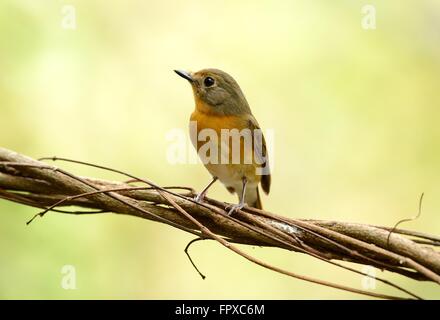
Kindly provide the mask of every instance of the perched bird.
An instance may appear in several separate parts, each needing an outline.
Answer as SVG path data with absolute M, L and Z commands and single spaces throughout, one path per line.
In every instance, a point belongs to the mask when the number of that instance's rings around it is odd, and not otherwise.
M 229 215 L 234 211 L 242 208 L 246 204 L 252 207 L 262 209 L 258 186 L 260 182 L 264 192 L 268 194 L 270 190 L 271 179 L 268 164 L 266 144 L 260 128 L 250 109 L 249 105 L 237 82 L 227 73 L 217 69 L 204 69 L 194 73 L 178 70 L 174 70 L 178 75 L 189 81 L 193 90 L 195 102 L 195 109 L 191 116 L 191 123 L 196 125 L 197 133 L 197 139 L 191 139 L 203 163 L 214 179 L 196 197 L 196 201 L 202 201 L 211 185 L 218 179 L 222 182 L 231 193 L 238 193 L 239 203 L 230 207 Z M 205 142 L 207 134 L 203 134 L 204 129 L 207 133 L 214 132 L 215 136 L 210 135 L 210 140 Z M 210 149 L 202 146 L 207 143 L 211 143 Z M 202 149 L 209 151 L 205 154 L 201 154 Z M 236 133 L 241 132 L 238 136 L 230 133 Z M 238 148 L 233 149 L 234 143 Z M 237 149 L 240 155 L 236 156 Z

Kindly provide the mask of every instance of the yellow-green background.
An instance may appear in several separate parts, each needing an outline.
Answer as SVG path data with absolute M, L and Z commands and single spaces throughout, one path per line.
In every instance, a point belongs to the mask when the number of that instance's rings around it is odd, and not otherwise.
M 330 219 L 392 226 L 397 220 L 415 215 L 420 192 L 426 192 L 422 217 L 404 227 L 435 234 L 440 234 L 440 1 L 224 1 L 35 1 L 1 0 L 0 5 L 0 146 L 35 157 L 56 155 L 79 159 L 123 169 L 163 185 L 186 185 L 201 189 L 210 179 L 202 165 L 172 165 L 166 162 L 166 133 L 175 127 L 185 130 L 193 105 L 191 87 L 171 71 L 176 68 L 195 70 L 207 67 L 217 67 L 231 73 L 240 84 L 261 126 L 275 130 L 275 163 L 271 195 L 262 199 L 266 209 L 291 217 Z M 213 242 L 199 243 L 192 248 L 193 258 L 208 278 L 202 282 L 183 253 L 184 246 L 193 237 L 170 227 L 131 217 L 111 215 L 73 216 L 52 213 L 28 226 L 24 224 L 37 210 L 0 200 L 0 298 L 331 298 L 357 298 L 361 296 L 295 280 L 258 267 Z M 280 250 L 244 247 L 249 253 L 292 271 L 361 288 L 361 277 L 301 255 Z M 440 298 L 439 286 L 427 283 L 419 283 L 385 272 L 386 277 L 428 298 Z M 377 30 L 361 29 L 361 8 L 366 3 L 375 4 L 377 11 Z M 61 288 L 61 267 L 67 264 L 76 266 L 78 289 L 69 291 Z M 62 9 L 64 4 L 75 5 L 77 18 L 77 30 L 61 29 Z M 115 179 L 124 178 L 78 166 L 62 165 L 77 173 Z M 212 189 L 211 196 L 227 201 L 236 201 L 219 183 Z M 376 291 L 392 294 L 397 292 L 378 283 Z

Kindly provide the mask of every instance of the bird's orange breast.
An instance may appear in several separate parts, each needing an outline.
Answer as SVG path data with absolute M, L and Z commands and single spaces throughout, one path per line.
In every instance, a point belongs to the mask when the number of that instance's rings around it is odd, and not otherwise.
M 216 115 L 195 110 L 191 116 L 191 121 L 197 121 L 197 127 L 198 131 L 205 129 L 211 129 L 215 130 L 219 135 L 222 129 L 237 129 L 241 130 L 241 129 L 245 128 L 244 122 L 240 117 L 236 116 L 228 116 Z
M 221 135 L 222 129 L 230 130 L 235 129 L 239 130 L 243 129 L 243 121 L 237 116 L 224 116 L 216 115 L 209 113 L 202 112 L 196 109 L 191 116 L 191 121 L 196 122 L 197 134 L 197 141 L 193 141 L 194 147 L 195 145 L 197 151 L 207 142 L 202 139 L 198 139 L 202 136 L 200 131 L 210 129 L 216 131 L 217 139 L 216 143 L 218 148 L 218 155 L 222 154 L 222 150 L 220 150 L 221 144 Z M 240 145 L 240 152 L 243 153 L 243 147 L 244 146 Z M 229 144 L 230 147 L 233 144 Z
M 246 176 L 249 182 L 258 182 L 261 178 L 255 175 L 255 169 L 256 165 L 253 161 L 252 145 L 245 147 L 244 140 L 237 141 L 239 145 L 238 163 L 233 162 L 232 137 L 228 138 L 227 148 L 221 141 L 222 137 L 221 133 L 222 129 L 230 130 L 235 129 L 241 130 L 248 127 L 248 122 L 245 117 L 238 115 L 229 116 L 214 114 L 206 111 L 197 106 L 191 117 L 191 121 L 196 121 L 197 131 L 197 137 L 199 137 L 200 132 L 205 129 L 211 129 L 215 131 L 217 135 L 217 146 L 216 144 L 218 158 L 216 158 L 219 164 L 205 163 L 206 168 L 210 171 L 213 176 L 217 176 L 226 186 L 233 184 L 234 180 L 239 186 L 242 182 L 242 177 Z M 197 141 L 192 141 L 198 152 L 203 145 L 208 142 L 204 140 L 197 139 Z M 228 149 L 226 158 L 228 163 L 220 163 L 220 155 L 225 154 L 225 150 L 221 150 L 224 146 Z M 204 155 L 200 154 L 198 155 L 203 158 Z M 244 160 L 247 155 L 248 160 Z M 210 156 L 210 151 L 207 155 Z
M 208 128 L 213 129 L 220 133 L 221 129 L 238 129 L 240 130 L 247 127 L 247 122 L 239 115 L 222 115 L 215 112 L 215 106 L 211 106 L 207 104 L 200 99 L 196 95 L 195 97 L 196 107 L 194 111 L 191 116 L 191 121 L 197 121 L 198 126 L 198 130 L 206 129 Z

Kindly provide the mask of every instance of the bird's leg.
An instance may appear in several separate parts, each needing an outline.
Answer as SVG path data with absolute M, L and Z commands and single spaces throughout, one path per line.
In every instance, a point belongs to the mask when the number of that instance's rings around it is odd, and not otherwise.
M 242 209 L 245 205 L 245 203 L 244 201 L 246 189 L 247 181 L 246 177 L 243 177 L 242 179 L 243 187 L 241 197 L 239 203 L 231 206 L 229 207 L 230 209 L 228 213 L 228 215 L 230 215 L 238 210 Z
M 202 202 L 204 198 L 205 197 L 208 190 L 218 179 L 217 177 L 213 177 L 212 181 L 201 191 L 203 192 L 198 193 L 194 199 L 197 202 Z

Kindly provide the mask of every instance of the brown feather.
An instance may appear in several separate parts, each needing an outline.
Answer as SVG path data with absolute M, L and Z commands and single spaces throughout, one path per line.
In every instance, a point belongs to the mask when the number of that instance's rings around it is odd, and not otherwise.
M 271 181 L 271 177 L 270 173 L 268 174 L 262 175 L 261 179 L 261 183 L 263 191 L 267 194 L 269 194 L 270 190 Z M 263 163 L 263 167 L 268 166 L 268 161 L 266 143 L 264 136 L 262 136 L 262 141 L 261 146 L 256 145 L 255 147 L 257 148 L 261 148 L 261 150 L 256 150 L 261 152 L 261 155 L 267 160 Z M 261 130 L 257 121 L 252 115 L 250 115 L 249 120 L 249 126 L 251 130 L 257 130 L 255 129 Z
M 263 191 L 267 194 L 269 194 L 270 190 L 271 180 L 271 175 L 269 174 L 267 175 L 263 175 L 261 179 L 261 184 Z

